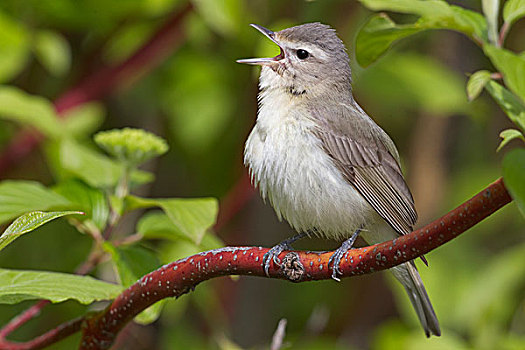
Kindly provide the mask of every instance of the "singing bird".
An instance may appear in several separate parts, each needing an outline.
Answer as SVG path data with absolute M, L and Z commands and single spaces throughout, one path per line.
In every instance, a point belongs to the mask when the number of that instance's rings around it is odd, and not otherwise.
M 273 247 L 262 261 L 267 274 L 271 263 L 280 263 L 278 256 L 283 250 L 291 250 L 291 243 L 304 236 L 316 236 L 345 242 L 331 257 L 332 277 L 338 281 L 340 261 L 359 235 L 370 244 L 380 243 L 411 232 L 417 219 L 413 198 L 402 174 L 398 152 L 391 138 L 366 113 L 353 98 L 351 71 L 345 46 L 331 27 L 320 23 L 307 23 L 275 32 L 258 25 L 251 25 L 280 47 L 279 55 L 269 58 L 242 59 L 236 62 L 261 66 L 259 85 L 259 106 L 256 123 L 245 144 L 244 161 L 249 170 L 252 181 L 258 187 L 263 198 L 269 201 L 280 220 L 284 218 L 299 234 Z M 404 287 L 427 336 L 440 334 L 439 323 L 414 262 L 410 261 L 395 267 L 390 270 Z

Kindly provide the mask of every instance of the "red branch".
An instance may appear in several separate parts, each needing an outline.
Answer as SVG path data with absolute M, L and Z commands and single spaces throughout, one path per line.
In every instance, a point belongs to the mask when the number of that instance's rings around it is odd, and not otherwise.
M 42 308 L 51 302 L 47 300 L 41 300 L 35 304 L 13 319 L 0 330 L 0 346 L 2 341 L 6 337 L 12 332 L 31 319 L 39 314 Z
M 59 341 L 79 331 L 85 318 L 81 317 L 62 324 L 46 333 L 32 340 L 23 343 L 11 342 L 1 339 L 0 340 L 0 349 L 9 350 L 28 350 L 41 349 L 46 347 Z
M 115 66 L 103 68 L 88 77 L 56 99 L 54 103 L 57 113 L 62 116 L 70 109 L 91 101 L 102 98 L 112 93 L 119 88 L 129 85 L 131 81 L 137 79 L 159 64 L 179 46 L 183 39 L 182 20 L 192 10 L 192 5 L 188 3 L 180 12 L 176 13 L 140 48 L 126 60 Z M 42 135 L 27 130 L 19 132 L 0 154 L 0 174 L 4 173 L 8 168 L 29 154 L 43 139 Z
M 106 349 L 110 347 L 119 331 L 140 312 L 157 301 L 169 297 L 178 297 L 194 289 L 200 282 L 216 277 L 228 275 L 251 275 L 265 277 L 260 261 L 269 249 L 258 247 L 228 247 L 220 249 L 204 252 L 166 265 L 146 275 L 127 289 L 102 312 L 86 319 L 83 329 L 83 336 L 80 349 Z M 510 197 L 501 178 L 481 192 L 449 213 L 420 229 L 394 240 L 371 246 L 350 250 L 342 260 L 341 267 L 344 277 L 369 273 L 390 268 L 420 256 L 446 243 L 496 211 L 511 201 Z M 332 272 L 327 264 L 332 252 L 316 252 L 286 251 L 281 254 L 282 262 L 280 266 L 273 264 L 270 269 L 270 277 L 290 280 L 296 282 L 330 279 Z

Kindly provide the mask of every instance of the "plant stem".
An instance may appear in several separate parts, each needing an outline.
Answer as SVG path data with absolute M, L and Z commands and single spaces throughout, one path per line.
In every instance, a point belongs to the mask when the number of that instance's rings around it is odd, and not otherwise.
M 80 317 L 60 325 L 44 334 L 29 341 L 20 343 L 16 342 L 11 342 L 0 339 L 0 348 L 4 350 L 25 350 L 42 349 L 63 339 L 79 331 L 80 331 L 83 320 L 84 322 L 84 317 Z
M 504 22 L 500 30 L 499 36 L 497 44 L 498 47 L 502 47 L 504 43 L 506 37 L 510 28 L 510 26 L 508 22 Z
M 259 247 L 226 247 L 220 249 L 204 252 L 166 265 L 144 276 L 120 295 L 102 312 L 87 318 L 83 331 L 83 337 L 80 349 L 106 349 L 110 347 L 120 330 L 139 313 L 159 300 L 169 297 L 178 297 L 193 290 L 200 282 L 216 277 L 228 275 L 248 275 L 265 277 L 265 273 L 261 265 L 263 256 L 270 249 Z M 350 249 L 343 258 L 340 267 L 344 277 L 370 273 L 390 268 L 421 256 L 453 239 L 507 204 L 512 200 L 500 178 L 475 196 L 447 214 L 420 229 L 390 241 L 362 248 Z M 281 255 L 281 265 L 271 264 L 270 277 L 290 280 L 296 282 L 331 279 L 332 272 L 327 263 L 333 252 L 320 252 L 284 251 Z

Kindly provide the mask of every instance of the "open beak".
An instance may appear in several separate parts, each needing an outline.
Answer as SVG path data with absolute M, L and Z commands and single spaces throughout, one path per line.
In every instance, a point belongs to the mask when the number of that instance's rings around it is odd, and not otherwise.
M 240 59 L 235 62 L 240 63 L 255 65 L 266 65 L 271 64 L 280 60 L 284 58 L 284 52 L 280 45 L 275 39 L 275 34 L 274 32 L 259 25 L 255 24 L 249 24 L 253 27 L 259 31 L 267 37 L 272 41 L 279 46 L 281 52 L 277 56 L 269 58 L 260 58 Z

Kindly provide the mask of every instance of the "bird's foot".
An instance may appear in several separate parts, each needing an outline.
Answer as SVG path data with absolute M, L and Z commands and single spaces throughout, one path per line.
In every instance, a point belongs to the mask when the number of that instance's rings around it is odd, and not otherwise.
M 291 244 L 300 239 L 306 237 L 306 233 L 300 233 L 290 238 L 285 240 L 278 244 L 274 246 L 263 256 L 262 265 L 266 274 L 269 278 L 269 270 L 272 259 L 274 263 L 278 265 L 280 264 L 280 260 L 278 257 L 280 253 L 286 250 L 293 250 Z
M 359 234 L 362 231 L 359 229 L 354 232 L 350 238 L 343 242 L 343 243 L 334 253 L 329 259 L 328 266 L 332 265 L 332 278 L 339 282 L 340 278 L 337 276 L 343 274 L 340 268 L 340 264 L 343 257 L 352 247 Z

